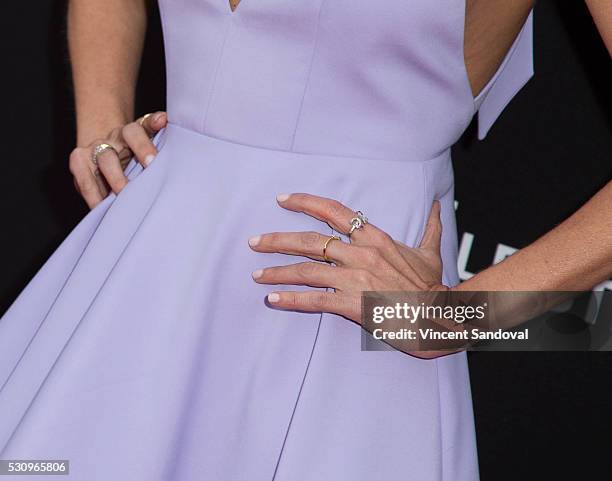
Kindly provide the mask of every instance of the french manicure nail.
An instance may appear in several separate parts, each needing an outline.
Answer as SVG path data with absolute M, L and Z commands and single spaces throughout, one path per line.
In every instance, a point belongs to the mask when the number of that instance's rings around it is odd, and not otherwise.
M 252 237 L 251 237 L 248 242 L 251 247 L 257 246 L 260 243 L 261 237 L 260 235 Z
M 261 277 L 263 274 L 263 269 L 259 269 L 255 271 L 252 274 L 253 279 L 257 279 Z
M 155 156 L 156 155 L 151 154 L 147 154 L 149 155 L 145 156 L 144 161 L 146 166 L 150 165 L 153 160 L 154 160 Z
M 270 303 L 275 303 L 279 301 L 280 299 L 280 298 L 279 294 L 275 293 L 272 293 L 268 295 L 267 298 Z
M 278 202 L 283 202 L 287 200 L 290 196 L 290 194 L 282 193 L 280 194 L 278 194 L 277 197 L 276 196 Z

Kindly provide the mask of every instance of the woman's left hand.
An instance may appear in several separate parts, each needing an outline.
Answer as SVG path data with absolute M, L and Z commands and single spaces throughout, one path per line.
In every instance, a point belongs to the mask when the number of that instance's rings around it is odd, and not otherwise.
M 325 260 L 323 249 L 327 241 L 326 257 L 335 265 L 319 262 L 304 262 L 285 266 L 269 267 L 255 271 L 252 276 L 257 283 L 275 285 L 299 285 L 323 288 L 333 288 L 335 291 L 277 291 L 267 295 L 268 302 L 275 307 L 291 310 L 334 313 L 361 324 L 361 292 L 366 291 L 431 291 L 449 289 L 442 285 L 442 262 L 440 254 L 440 243 L 442 230 L 439 202 L 434 201 L 422 240 L 418 247 L 412 248 L 392 239 L 388 234 L 368 222 L 350 235 L 350 244 L 335 239 L 327 242 L 331 236 L 313 232 L 280 232 L 264 234 L 250 239 L 249 244 L 254 251 L 265 253 L 280 253 L 311 258 L 316 261 Z M 283 208 L 308 215 L 328 224 L 336 232 L 348 234 L 355 212 L 334 200 L 303 193 L 287 195 L 282 194 L 277 197 L 279 205 Z

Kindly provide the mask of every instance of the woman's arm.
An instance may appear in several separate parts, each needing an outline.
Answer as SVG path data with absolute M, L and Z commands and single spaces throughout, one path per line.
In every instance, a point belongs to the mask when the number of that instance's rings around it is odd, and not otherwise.
M 610 182 L 577 212 L 557 227 L 529 246 L 517 252 L 500 263 L 485 270 L 458 286 L 456 290 L 477 291 L 481 290 L 526 291 L 546 290 L 553 291 L 572 291 L 589 289 L 612 276 L 612 182 Z M 612 2 L 608 0 L 585 0 L 608 51 L 612 54 Z
M 612 57 L 612 3 L 608 0 L 586 0 L 586 3 L 590 11 L 594 21 L 607 48 Z
M 484 270 L 457 286 L 456 290 L 477 291 L 575 291 L 587 290 L 612 276 L 612 182 L 609 183 L 569 218 L 532 244 L 518 251 L 500 263 Z
M 315 262 L 309 262 L 261 269 L 252 274 L 257 283 L 277 285 L 299 285 L 334 288 L 334 292 L 316 291 L 291 292 L 279 291 L 270 294 L 267 301 L 282 309 L 339 314 L 358 323 L 362 323 L 361 296 L 364 291 L 442 291 L 450 289 L 442 284 L 442 263 L 440 255 L 440 239 L 442 228 L 439 217 L 440 205 L 435 202 L 420 247 L 410 248 L 394 240 L 370 223 L 351 234 L 351 244 L 328 240 L 330 236 L 314 233 L 273 233 L 254 237 L 249 242 L 252 249 L 259 252 L 274 252 L 334 261 L 335 267 Z M 500 327 L 510 328 L 547 310 L 565 298 L 562 291 L 588 290 L 612 275 L 612 181 L 571 217 L 531 245 L 517 252 L 498 265 L 486 269 L 451 290 L 468 291 L 495 291 L 532 292 L 532 295 L 498 296 L 495 301 L 496 324 Z M 293 194 L 278 197 L 279 205 L 286 209 L 307 214 L 326 223 L 336 231 L 346 234 L 349 230 L 354 212 L 336 201 L 306 194 Z M 433 357 L 448 354 L 448 350 L 420 354 L 419 357 Z M 402 341 L 398 341 L 396 348 L 404 350 Z
M 449 288 L 442 285 L 442 263 L 440 255 L 440 239 L 442 228 L 439 216 L 440 207 L 437 201 L 433 206 L 420 247 L 411 248 L 393 240 L 384 232 L 369 223 L 353 233 L 350 245 L 337 241 L 328 244 L 327 255 L 338 267 L 331 267 L 318 263 L 306 263 L 267 268 L 256 272 L 254 276 L 258 283 L 333 287 L 337 292 L 276 292 L 271 301 L 282 308 L 334 312 L 357 322 L 361 321 L 360 297 L 362 291 L 435 291 Z M 500 263 L 482 271 L 453 289 L 465 291 L 577 291 L 589 289 L 612 276 L 612 182 L 610 182 L 569 218 L 531 245 L 517 252 Z M 293 194 L 279 198 L 279 205 L 285 209 L 309 215 L 326 223 L 337 232 L 348 233 L 355 212 L 334 200 L 306 194 Z M 257 236 L 248 242 L 252 249 L 259 252 L 274 252 L 308 257 L 321 261 L 324 244 L 330 236 L 307 233 L 276 233 Z
M 134 98 L 147 21 L 147 0 L 70 0 L 68 15 L 68 34 L 74 84 L 77 121 L 77 146 L 70 155 L 70 169 L 74 177 L 75 186 L 91 209 L 112 191 L 118 194 L 128 182 L 124 169 L 130 158 L 134 155 L 144 168 L 151 162 L 157 152 L 150 138 L 168 121 L 164 112 L 134 122 Z M 93 149 L 103 144 L 110 146 L 94 158 Z
M 146 27 L 146 0 L 70 0 L 68 15 L 68 35 L 75 94 L 77 121 L 77 146 L 87 146 L 95 139 L 104 136 L 114 128 L 125 124 L 133 119 L 134 95 Z

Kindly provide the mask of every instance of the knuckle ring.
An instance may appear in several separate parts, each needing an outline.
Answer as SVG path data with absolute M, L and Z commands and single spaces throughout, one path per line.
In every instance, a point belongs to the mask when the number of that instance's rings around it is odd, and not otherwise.
M 330 242 L 334 240 L 341 241 L 340 237 L 335 235 L 329 237 L 328 238 L 325 242 L 323 248 L 323 257 L 326 262 L 330 263 L 332 262 L 327 256 L 327 249 Z
M 361 211 L 357 211 L 355 216 L 350 221 L 351 226 L 350 230 L 347 235 L 350 238 L 354 231 L 363 228 L 368 222 L 368 218 Z
M 144 123 L 152 114 L 153 113 L 148 113 L 139 119 L 138 124 L 142 127 L 144 127 Z
M 111 145 L 107 143 L 100 143 L 93 148 L 91 159 L 92 163 L 97 166 L 98 164 L 98 159 L 101 154 L 109 150 L 113 150 L 117 155 L 119 155 L 115 148 Z

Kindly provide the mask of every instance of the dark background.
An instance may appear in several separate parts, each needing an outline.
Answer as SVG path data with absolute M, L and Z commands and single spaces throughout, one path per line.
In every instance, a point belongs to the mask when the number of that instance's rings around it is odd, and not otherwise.
M 612 74 L 610 61 L 582 1 L 541 1 L 535 9 L 535 77 L 517 96 L 482 143 L 476 140 L 473 126 L 454 148 L 460 240 L 467 232 L 475 237 L 466 268 L 472 273 L 491 265 L 498 243 L 520 249 L 563 220 L 612 177 Z M 65 41 L 64 1 L 38 0 L 34 2 L 4 2 L 0 22 L 3 97 L 0 178 L 1 248 L 0 309 L 2 313 L 41 265 L 88 210 L 74 191 L 66 159 L 74 144 L 73 109 Z M 612 355 L 605 353 L 482 353 L 469 353 L 482 481 L 528 479 L 612 479 Z M 163 48 L 157 12 L 153 12 L 144 62 L 137 113 L 164 108 Z

